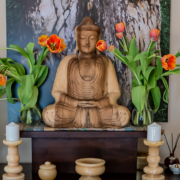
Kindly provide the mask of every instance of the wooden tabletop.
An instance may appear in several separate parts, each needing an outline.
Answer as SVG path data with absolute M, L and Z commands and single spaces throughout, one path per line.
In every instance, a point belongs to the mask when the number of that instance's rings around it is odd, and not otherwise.
M 137 173 L 135 175 L 131 174 L 105 174 L 101 176 L 102 180 L 142 180 L 142 176 L 143 172 L 141 171 L 137 171 Z M 40 180 L 37 174 L 32 174 L 32 168 L 31 164 L 21 164 L 23 167 L 23 172 L 25 175 L 25 180 Z M 58 174 L 56 180 L 78 180 L 80 176 L 76 174 Z M 180 180 L 180 175 L 174 175 L 169 171 L 165 170 L 165 180 Z M 1 178 L 4 173 L 4 168 L 6 164 L 0 164 L 0 176 Z

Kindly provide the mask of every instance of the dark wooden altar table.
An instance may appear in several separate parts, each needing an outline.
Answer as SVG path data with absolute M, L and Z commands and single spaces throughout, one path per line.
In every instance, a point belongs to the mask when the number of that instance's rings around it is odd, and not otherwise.
M 129 173 L 136 174 L 137 158 L 137 150 L 138 138 L 146 138 L 147 134 L 146 127 L 137 127 L 129 125 L 124 128 L 118 129 L 92 129 L 62 128 L 50 128 L 43 124 L 33 127 L 24 126 L 20 123 L 20 134 L 21 138 L 32 138 L 32 173 L 38 173 L 39 165 L 43 164 L 47 161 L 49 161 L 57 166 L 58 173 L 75 173 L 75 160 L 81 158 L 91 157 L 104 159 L 106 162 L 106 173 Z
M 137 171 L 136 174 L 104 174 L 102 177 L 101 175 L 102 180 L 142 180 L 142 177 L 143 171 Z M 25 175 L 25 180 L 40 180 L 38 176 L 38 174 L 32 174 L 32 164 L 21 164 L 23 167 L 23 172 Z M 78 180 L 80 176 L 76 174 L 58 174 L 56 180 Z M 172 172 L 168 171 L 165 171 L 164 176 L 165 174 L 165 180 L 178 180 L 180 179 L 180 175 L 173 175 Z M 1 178 L 4 173 L 4 170 L 3 170 L 6 164 L 0 164 L 0 176 Z

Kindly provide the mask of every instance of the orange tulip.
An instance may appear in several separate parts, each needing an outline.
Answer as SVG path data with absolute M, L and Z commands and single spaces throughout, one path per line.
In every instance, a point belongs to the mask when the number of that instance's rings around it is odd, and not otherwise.
M 124 22 L 122 22 L 117 24 L 116 23 L 116 28 L 117 32 L 120 32 L 118 33 L 123 32 L 125 31 L 125 26 Z
M 176 65 L 176 56 L 172 55 L 173 54 L 170 54 L 166 55 L 161 58 L 161 62 L 164 69 L 167 70 L 171 70 L 175 69 Z
M 48 38 L 48 35 L 41 35 L 38 39 L 38 43 L 42 46 L 46 46 Z
M 114 51 L 114 47 L 115 49 L 114 45 L 110 45 L 108 49 L 111 51 Z
M 57 35 L 53 34 L 48 38 L 47 43 L 47 48 L 53 53 L 60 53 L 62 51 L 66 48 L 66 44 L 64 43 L 64 39 L 59 38 Z
M 156 29 L 152 29 L 150 32 L 150 40 L 153 38 L 154 41 L 157 41 L 160 33 L 160 30 Z
M 105 41 L 103 40 L 99 40 L 96 45 L 96 48 L 100 51 L 105 51 L 107 49 L 107 45 Z
M 123 33 L 121 32 L 117 33 L 116 32 L 116 37 L 120 39 L 124 38 L 123 37 Z
M 6 77 L 2 74 L 0 74 L 0 86 L 5 86 L 6 84 Z

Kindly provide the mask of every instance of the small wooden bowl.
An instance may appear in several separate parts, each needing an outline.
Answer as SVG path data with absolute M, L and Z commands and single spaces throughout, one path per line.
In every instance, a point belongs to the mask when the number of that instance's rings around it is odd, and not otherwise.
M 92 180 L 90 179 L 96 180 L 100 180 L 102 179 L 98 176 L 101 175 L 105 172 L 105 165 L 104 167 L 105 162 L 104 160 L 95 158 L 82 158 L 84 159 L 80 159 L 76 160 L 76 167 L 75 169 L 77 173 L 81 175 L 81 178 L 78 180 L 89 180 L 87 179 Z

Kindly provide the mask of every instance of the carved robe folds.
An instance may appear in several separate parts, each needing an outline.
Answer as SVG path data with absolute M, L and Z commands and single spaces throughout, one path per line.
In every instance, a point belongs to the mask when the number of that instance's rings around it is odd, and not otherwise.
M 105 127 L 118 128 L 125 126 L 129 122 L 130 116 L 130 111 L 125 107 L 117 105 L 117 100 L 120 96 L 120 91 L 115 71 L 111 61 L 107 57 L 100 55 L 95 55 L 89 59 L 84 59 L 77 56 L 79 55 L 69 55 L 64 58 L 60 63 L 57 72 L 52 91 L 52 94 L 55 99 L 55 104 L 49 106 L 45 108 L 43 112 L 43 116 L 44 122 L 48 125 L 52 127 L 64 127 L 91 128 L 101 128 Z

